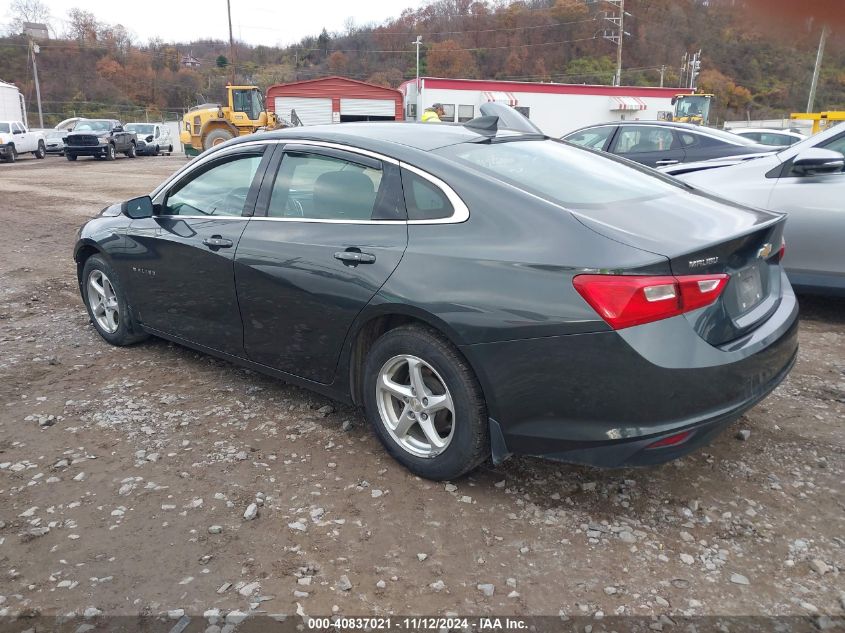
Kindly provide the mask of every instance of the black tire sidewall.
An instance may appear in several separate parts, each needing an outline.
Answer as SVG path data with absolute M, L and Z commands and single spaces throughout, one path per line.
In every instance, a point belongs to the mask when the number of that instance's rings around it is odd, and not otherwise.
M 116 157 L 116 151 L 114 145 L 111 144 L 110 143 L 106 149 L 106 153 L 105 158 L 110 161 L 115 159 Z
M 45 158 L 46 154 L 46 149 L 43 143 L 39 141 L 38 148 L 36 152 L 34 154 L 37 159 L 41 159 Z
M 108 262 L 100 255 L 92 255 L 85 263 L 82 274 L 82 295 L 84 303 L 92 324 L 102 338 L 113 345 L 120 346 L 130 344 L 140 339 L 132 329 L 132 322 L 128 303 L 121 282 Z M 108 277 L 117 297 L 119 310 L 119 322 L 117 330 L 113 333 L 109 333 L 100 327 L 91 309 L 88 294 L 88 281 L 90 274 L 95 270 L 99 270 Z
M 127 157 L 131 158 L 135 158 L 137 154 L 137 150 L 135 144 L 130 144 L 130 146 L 128 150 L 127 151 Z
M 451 345 L 429 330 L 421 328 L 398 328 L 387 333 L 375 343 L 364 364 L 364 397 L 365 413 L 377 436 L 390 454 L 415 474 L 429 479 L 440 480 L 454 479 L 471 470 L 490 455 L 486 412 L 480 388 L 468 365 Z M 379 414 L 376 392 L 376 380 L 382 367 L 389 359 L 401 354 L 413 355 L 422 359 L 434 368 L 449 388 L 455 409 L 455 425 L 453 438 L 445 451 L 432 458 L 422 458 L 407 452 L 390 436 Z

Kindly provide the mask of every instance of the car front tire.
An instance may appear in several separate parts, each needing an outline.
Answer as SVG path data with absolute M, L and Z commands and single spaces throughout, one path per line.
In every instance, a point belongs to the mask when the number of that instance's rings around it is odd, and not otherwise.
M 7 147 L 7 151 L 5 157 L 6 162 L 12 163 L 16 162 L 17 157 L 17 153 L 15 147 L 11 144 Z
M 116 156 L 116 152 L 114 144 L 109 144 L 106 149 L 106 153 L 105 156 L 106 160 L 111 161 L 115 160 Z
M 453 480 L 474 469 L 490 456 L 490 445 L 486 405 L 478 382 L 468 363 L 456 348 L 432 329 L 417 325 L 400 327 L 388 332 L 376 341 L 366 359 L 364 367 L 364 401 L 366 416 L 388 453 L 412 472 L 424 478 L 436 480 Z
M 99 255 L 92 255 L 84 264 L 82 276 L 82 292 L 85 305 L 92 323 L 102 338 L 111 344 L 117 346 L 129 345 L 147 338 L 146 334 L 139 332 L 133 324 L 125 294 L 114 271 L 105 259 Z
M 129 148 L 126 153 L 126 156 L 130 158 L 135 158 L 137 155 L 137 149 L 135 144 L 131 143 Z
M 66 152 L 65 156 L 68 161 L 75 161 L 77 160 L 77 156 L 74 154 Z
M 44 143 L 39 141 L 37 150 L 33 153 L 36 159 L 44 159 L 46 155 L 46 149 Z

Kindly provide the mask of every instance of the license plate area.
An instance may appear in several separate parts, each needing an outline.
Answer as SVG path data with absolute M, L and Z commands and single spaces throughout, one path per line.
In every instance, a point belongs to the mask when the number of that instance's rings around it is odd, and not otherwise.
M 750 266 L 736 272 L 733 276 L 737 298 L 737 304 L 740 313 L 745 313 L 757 306 L 763 300 L 764 295 L 760 270 L 758 266 Z

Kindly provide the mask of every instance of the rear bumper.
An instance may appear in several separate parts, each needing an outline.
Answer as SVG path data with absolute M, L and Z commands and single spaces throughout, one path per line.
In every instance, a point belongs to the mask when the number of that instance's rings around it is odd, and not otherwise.
M 692 343 L 675 340 L 689 323 L 672 319 L 627 330 L 473 345 L 464 349 L 479 372 L 490 414 L 502 431 L 500 453 L 528 454 L 574 463 L 611 467 L 653 464 L 675 459 L 711 441 L 721 430 L 770 393 L 785 378 L 795 361 L 798 345 L 797 301 L 785 280 L 785 294 L 776 312 L 748 336 L 720 349 L 709 345 L 696 335 Z M 682 443 L 664 448 L 647 448 L 653 443 L 683 431 L 693 431 Z

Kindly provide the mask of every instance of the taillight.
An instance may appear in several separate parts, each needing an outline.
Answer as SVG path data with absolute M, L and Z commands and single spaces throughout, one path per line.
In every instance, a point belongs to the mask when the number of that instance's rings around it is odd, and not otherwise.
M 621 329 L 668 318 L 712 304 L 721 294 L 729 278 L 727 274 L 710 275 L 668 276 L 586 275 L 577 275 L 572 282 L 579 293 L 613 329 Z
M 671 435 L 651 444 L 646 447 L 648 449 L 665 448 L 679 445 L 687 440 L 693 433 L 693 431 L 685 431 Z
M 777 255 L 777 262 L 780 263 L 783 259 L 785 255 L 786 245 L 785 239 L 786 238 L 782 237 L 781 245 Z

